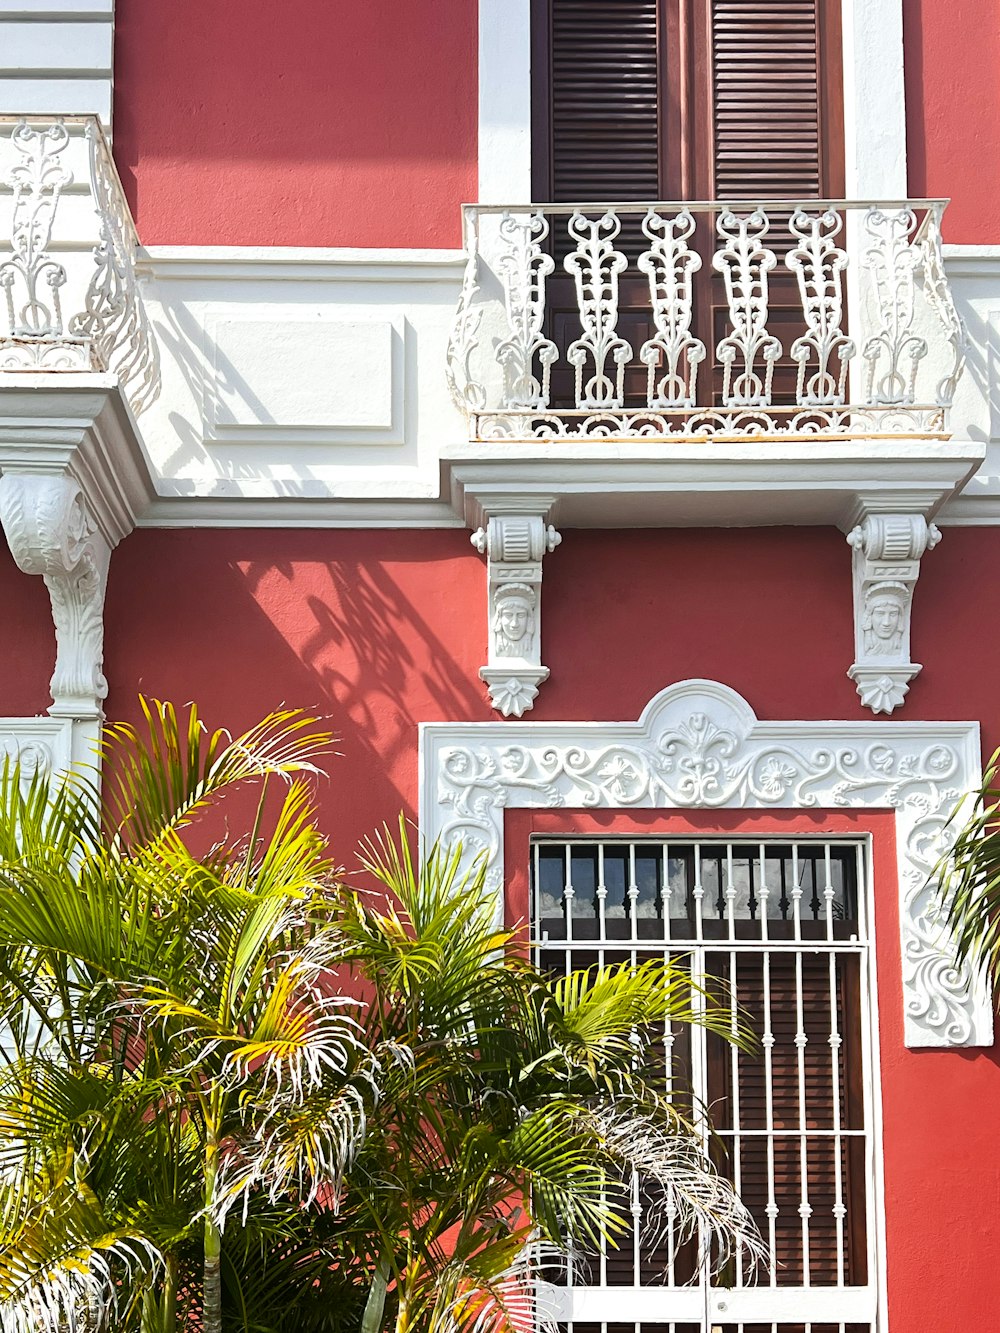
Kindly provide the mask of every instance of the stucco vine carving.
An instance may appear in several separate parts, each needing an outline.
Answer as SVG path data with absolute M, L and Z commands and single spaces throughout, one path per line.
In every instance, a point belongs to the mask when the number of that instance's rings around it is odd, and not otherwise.
M 107 540 L 95 529 L 81 489 L 70 476 L 6 472 L 0 479 L 0 520 L 16 563 L 26 573 L 42 576 L 49 592 L 56 635 L 56 665 L 51 681 L 52 713 L 77 717 L 98 716 L 108 688 L 103 672 L 103 610 L 110 550 Z
M 904 1019 L 908 1046 L 973 1046 L 993 1043 L 992 1009 L 985 994 L 955 962 L 952 946 L 936 913 L 928 879 L 949 835 L 945 827 L 959 799 L 979 780 L 980 764 L 977 723 L 759 722 L 746 702 L 727 687 L 709 681 L 686 681 L 666 689 L 651 702 L 637 723 L 425 724 L 421 730 L 421 825 L 427 838 L 461 839 L 468 857 L 484 854 L 498 899 L 503 882 L 503 813 L 506 808 L 889 808 L 896 813 Z

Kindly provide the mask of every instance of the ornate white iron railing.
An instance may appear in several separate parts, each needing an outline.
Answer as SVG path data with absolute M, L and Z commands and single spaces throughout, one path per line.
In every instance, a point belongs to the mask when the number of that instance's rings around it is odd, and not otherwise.
M 157 396 L 160 379 L 157 348 L 133 273 L 137 236 L 109 147 L 97 120 L 92 117 L 0 119 L 0 372 L 111 371 L 117 375 L 136 415 Z
M 944 200 L 777 202 L 465 206 L 463 227 L 468 263 L 448 353 L 448 379 L 456 404 L 468 415 L 473 440 L 808 436 L 945 436 L 946 418 L 965 359 L 965 334 L 945 276 L 940 244 Z

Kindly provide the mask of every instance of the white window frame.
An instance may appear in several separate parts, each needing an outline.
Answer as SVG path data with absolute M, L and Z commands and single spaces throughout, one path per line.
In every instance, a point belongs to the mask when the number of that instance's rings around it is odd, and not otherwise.
M 746 701 L 727 686 L 707 680 L 689 680 L 670 686 L 654 697 L 637 722 L 566 722 L 516 721 L 423 723 L 420 727 L 420 822 L 426 838 L 461 839 L 468 855 L 484 853 L 500 911 L 504 878 L 503 811 L 514 808 L 646 809 L 886 809 L 894 812 L 898 868 L 902 994 L 906 1046 L 914 1048 L 991 1046 L 993 1042 L 993 1011 L 984 982 L 955 967 L 953 948 L 936 913 L 927 878 L 945 848 L 945 828 L 960 796 L 980 786 L 981 772 L 979 722 L 877 721 L 759 721 Z
M 790 830 L 786 833 L 729 832 L 665 832 L 639 826 L 633 831 L 582 833 L 578 828 L 560 835 L 551 831 L 531 836 L 532 855 L 539 846 L 585 847 L 589 844 L 637 844 L 751 846 L 803 847 L 811 842 L 858 848 L 858 899 L 860 939 L 852 953 L 860 962 L 859 992 L 866 1165 L 865 1210 L 867 1281 L 864 1285 L 772 1286 L 766 1262 L 751 1281 L 726 1288 L 705 1280 L 685 1286 L 671 1286 L 668 1281 L 642 1286 L 607 1285 L 601 1281 L 555 1288 L 559 1317 L 571 1325 L 648 1323 L 669 1328 L 696 1323 L 705 1333 L 719 1325 L 767 1324 L 780 1330 L 780 1325 L 862 1325 L 872 1330 L 885 1329 L 885 1271 L 884 1180 L 880 1150 L 882 1121 L 877 984 L 875 901 L 872 835 Z M 718 935 L 702 941 L 700 912 L 693 936 L 678 939 L 667 933 L 662 942 L 666 952 L 674 945 L 681 954 L 726 954 L 727 937 Z M 628 943 L 601 934 L 595 939 L 588 936 L 583 947 L 590 952 L 628 950 Z M 575 942 L 571 931 L 566 939 L 553 939 L 538 947 L 555 954 Z M 662 941 L 648 939 L 647 947 L 656 949 Z M 791 946 L 787 940 L 777 947 L 786 954 Z M 532 896 L 532 913 L 537 907 L 537 886 Z M 766 948 L 766 933 L 759 949 Z
M 906 142 L 903 55 L 902 0 L 843 0 L 843 42 L 846 198 L 866 199 L 905 198 L 907 193 Z M 530 0 L 479 0 L 479 202 L 490 204 L 531 202 L 531 141 Z

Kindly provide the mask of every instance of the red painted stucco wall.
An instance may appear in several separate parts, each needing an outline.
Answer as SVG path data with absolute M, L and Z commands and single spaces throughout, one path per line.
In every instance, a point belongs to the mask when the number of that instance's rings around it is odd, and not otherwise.
M 350 865 L 356 840 L 402 808 L 414 814 L 417 769 L 416 724 L 422 720 L 489 718 L 476 670 L 484 659 L 486 627 L 483 567 L 463 531 L 138 531 L 126 540 L 112 562 L 107 609 L 109 713 L 132 715 L 137 688 L 179 701 L 195 698 L 210 722 L 241 728 L 281 701 L 328 712 L 341 739 L 322 802 L 339 858 Z M 762 718 L 866 718 L 844 673 L 852 655 L 849 553 L 841 534 L 828 528 L 706 531 L 568 532 L 563 546 L 546 561 L 544 659 L 554 671 L 533 716 L 568 719 L 634 719 L 655 691 L 680 678 L 707 675 L 738 689 Z M 1000 1074 L 994 1052 L 907 1052 L 901 1044 L 895 885 L 882 878 L 877 885 L 890 1307 L 892 1333 L 954 1333 L 959 1328 L 992 1329 L 1000 1302 L 1000 1160 L 995 1147 L 1000 1114 Z M 1000 533 L 993 529 L 948 529 L 941 547 L 926 559 L 916 596 L 913 655 L 926 666 L 906 702 L 906 718 L 980 718 L 987 748 L 1000 744 L 1000 713 L 992 664 L 1000 657 L 1000 624 L 995 595 L 982 574 L 998 565 Z
M 915 197 L 950 197 L 952 202 L 946 215 L 944 231 L 946 242 L 975 244 L 1000 244 L 1000 12 L 996 0 L 902 0 L 904 36 L 909 193 Z
M 471 0 L 367 0 L 362 6 L 343 0 L 117 0 L 115 60 L 115 155 L 145 244 L 448 246 L 459 244 L 458 204 L 476 193 L 477 7 Z M 1000 21 L 994 0 L 903 0 L 906 77 L 909 189 L 912 196 L 951 196 L 945 238 L 964 243 L 1000 243 Z
M 51 702 L 48 685 L 55 663 L 55 640 L 48 594 L 41 578 L 25 574 L 16 566 L 5 541 L 0 538 L 0 624 L 4 625 L 0 651 L 0 715 L 18 717 L 43 713 Z
M 114 152 L 144 244 L 351 246 L 454 246 L 460 243 L 459 204 L 476 195 L 477 7 L 473 0 L 231 0 L 116 0 Z

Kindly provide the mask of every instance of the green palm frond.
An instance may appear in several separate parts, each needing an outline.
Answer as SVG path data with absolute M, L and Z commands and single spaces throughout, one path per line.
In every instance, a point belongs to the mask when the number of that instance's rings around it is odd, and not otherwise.
M 59 1156 L 53 1156 L 27 1190 L 23 1176 L 16 1187 L 0 1188 L 0 1324 L 14 1333 L 56 1333 L 77 1323 L 81 1311 L 86 1311 L 96 1328 L 127 1314 L 143 1278 L 149 1277 L 159 1261 L 159 1253 L 147 1236 L 134 1228 L 111 1223 L 95 1194 L 82 1182 L 72 1147 Z M 125 1289 L 125 1311 L 118 1309 L 122 1274 L 129 1276 Z
M 272 775 L 288 779 L 299 773 L 319 773 L 315 760 L 330 753 L 335 738 L 319 721 L 300 709 L 277 710 L 235 739 L 223 730 L 208 732 L 193 705 L 189 705 L 186 719 L 180 718 L 172 704 L 140 697 L 145 726 L 143 730 L 125 722 L 106 727 L 101 747 L 106 773 L 104 800 L 115 833 L 128 842 L 153 843 L 164 831 L 186 826 L 202 808 L 236 785 Z
M 970 811 L 967 801 L 962 803 L 952 820 L 953 845 L 935 870 L 940 882 L 938 893 L 944 924 L 953 937 L 959 962 L 987 972 L 995 992 L 1000 990 L 1000 780 L 1000 753 L 998 749 L 991 758 L 979 790 L 972 794 Z

